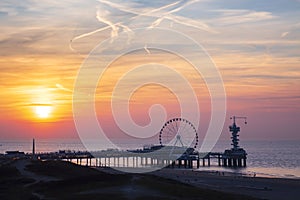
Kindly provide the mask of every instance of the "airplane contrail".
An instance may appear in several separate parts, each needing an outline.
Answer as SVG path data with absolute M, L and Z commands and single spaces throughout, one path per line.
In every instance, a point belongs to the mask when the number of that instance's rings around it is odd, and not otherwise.
M 71 90 L 67 88 L 66 88 L 62 85 L 58 83 L 55 85 L 58 89 L 69 92 L 73 92 L 73 90 Z
M 105 18 L 105 16 L 101 15 L 101 13 L 99 9 L 98 9 L 96 13 L 96 17 L 98 21 L 106 24 L 112 29 L 111 32 L 111 39 L 112 39 L 118 36 L 119 27 L 117 25 Z
M 151 54 L 150 50 L 148 49 L 147 44 L 145 44 L 144 49 L 148 54 Z
M 173 24 L 173 22 L 202 30 L 213 33 L 217 33 L 204 22 L 201 22 L 193 20 L 189 18 L 178 16 L 172 15 L 177 12 L 178 12 L 188 6 L 195 3 L 201 0 L 192 0 L 190 1 L 186 0 L 182 0 L 159 7 L 154 9 L 141 11 L 140 9 L 134 9 L 118 4 L 104 0 L 96 0 L 99 2 L 107 5 L 120 11 L 136 15 L 126 21 L 122 21 L 115 23 L 112 22 L 102 16 L 99 10 L 97 10 L 96 17 L 98 21 L 107 24 L 107 26 L 98 29 L 87 33 L 82 34 L 73 38 L 70 42 L 70 48 L 74 50 L 72 47 L 72 43 L 77 40 L 94 34 L 108 29 L 112 29 L 111 34 L 112 39 L 118 36 L 119 27 L 121 27 L 127 32 L 129 37 L 130 37 L 129 33 L 134 33 L 128 26 L 124 25 L 125 22 L 128 22 L 142 16 L 151 17 L 156 17 L 157 19 L 150 24 L 149 28 L 153 28 L 159 25 L 164 19 L 169 19 Z M 172 9 L 164 12 L 163 11 L 167 9 Z

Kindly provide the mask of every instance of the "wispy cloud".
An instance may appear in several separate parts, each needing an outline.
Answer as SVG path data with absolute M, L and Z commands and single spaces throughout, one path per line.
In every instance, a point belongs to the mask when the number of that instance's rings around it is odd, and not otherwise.
M 220 10 L 211 10 L 214 12 L 219 13 L 220 17 L 216 19 L 216 23 L 218 23 L 218 25 L 233 25 L 245 23 L 250 23 L 273 19 L 278 18 L 272 14 L 274 13 L 263 11 L 243 10 L 235 9 L 237 10 L 231 9 L 222 9 Z
M 93 31 L 75 37 L 72 41 L 88 36 L 92 35 L 92 34 L 106 30 L 110 28 L 112 29 L 111 34 L 111 38 L 118 36 L 119 27 L 122 27 L 126 32 L 131 32 L 131 28 L 126 24 L 130 24 L 131 21 L 141 18 L 146 17 L 148 18 L 147 20 L 143 19 L 144 24 L 142 28 L 148 27 L 153 28 L 161 23 L 165 19 L 187 26 L 203 30 L 210 32 L 214 32 L 212 28 L 204 22 L 200 20 L 194 20 L 180 16 L 174 14 L 191 5 L 199 1 L 200 0 L 192 0 L 190 1 L 182 0 L 170 3 L 157 8 L 146 7 L 141 9 L 140 7 L 136 7 L 136 4 L 126 4 L 126 2 L 119 4 L 104 0 L 97 0 L 101 3 L 98 7 L 96 17 L 98 21 L 108 25 L 107 27 L 103 27 Z M 128 13 L 134 15 L 124 20 L 114 22 L 114 20 L 109 18 L 113 16 L 108 9 L 102 9 L 101 5 L 105 5 L 122 12 Z M 150 17 L 155 19 L 151 21 Z
M 282 38 L 286 37 L 289 33 L 290 32 L 284 32 L 281 34 L 281 38 Z

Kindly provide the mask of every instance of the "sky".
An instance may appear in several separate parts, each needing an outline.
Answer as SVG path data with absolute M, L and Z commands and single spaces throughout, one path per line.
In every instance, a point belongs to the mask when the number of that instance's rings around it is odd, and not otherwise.
M 205 63 L 206 59 L 210 58 L 221 77 L 226 96 L 226 116 L 220 139 L 229 139 L 228 125 L 232 123 L 230 116 L 247 116 L 248 125 L 243 125 L 243 121 L 237 121 L 242 128 L 241 140 L 300 140 L 300 0 L 294 0 L 197 0 L 161 1 L 127 0 L 123 1 L 115 0 L 45 0 L 41 1 L 33 0 L 18 1 L 14 0 L 1 0 L 0 5 L 0 102 L 0 139 L 49 138 L 79 138 L 73 117 L 74 113 L 72 108 L 74 91 L 82 90 L 82 96 L 91 95 L 83 92 L 86 88 L 76 88 L 79 71 L 86 66 L 91 54 L 97 57 L 99 67 L 114 58 L 101 78 L 97 77 L 96 88 L 91 88 L 94 70 L 85 78 L 84 82 L 90 90 L 95 91 L 95 109 L 97 118 L 102 127 L 112 138 L 125 136 L 113 119 L 112 98 L 116 103 L 121 121 L 129 117 L 121 111 L 127 105 L 133 120 L 141 126 L 146 126 L 152 120 L 148 110 L 152 105 L 161 104 L 164 108 L 165 114 L 158 112 L 154 117 L 165 121 L 180 114 L 178 95 L 185 99 L 184 103 L 192 104 L 185 86 L 178 82 L 173 73 L 178 73 L 187 80 L 194 91 L 201 111 L 198 131 L 202 139 L 206 134 L 212 110 L 211 97 L 216 91 L 210 91 L 206 81 L 212 78 L 206 76 L 206 67 L 201 65 L 204 74 L 199 74 L 186 58 L 165 49 L 173 48 L 197 61 Z M 156 82 L 136 89 L 126 105 L 126 91 L 150 77 Z M 199 45 L 206 54 L 199 55 L 192 49 L 192 45 L 178 39 L 177 34 L 186 36 Z M 115 95 L 114 90 L 120 78 L 131 69 L 132 75 L 128 81 L 120 85 L 119 93 Z M 132 46 L 135 41 L 140 45 L 140 49 L 121 54 L 122 45 Z M 161 35 L 146 34 L 157 28 L 174 31 L 174 36 L 167 31 Z M 161 45 L 164 49 L 152 49 L 148 38 L 157 39 L 154 43 Z M 155 83 L 164 81 L 176 88 L 175 94 L 168 88 Z M 186 109 L 192 115 L 197 115 L 198 110 L 191 106 Z M 135 71 L 135 67 L 145 66 L 144 70 Z M 142 35 L 138 29 L 143 29 Z M 82 117 L 86 114 L 83 110 Z

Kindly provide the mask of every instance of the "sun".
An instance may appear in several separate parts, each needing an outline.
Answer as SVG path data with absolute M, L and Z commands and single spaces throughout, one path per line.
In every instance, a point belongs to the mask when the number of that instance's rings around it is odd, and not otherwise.
M 52 107 L 51 106 L 39 105 L 40 106 L 35 106 L 35 115 L 36 113 L 37 117 L 41 118 L 45 119 L 43 118 L 47 118 L 49 117 L 52 110 Z

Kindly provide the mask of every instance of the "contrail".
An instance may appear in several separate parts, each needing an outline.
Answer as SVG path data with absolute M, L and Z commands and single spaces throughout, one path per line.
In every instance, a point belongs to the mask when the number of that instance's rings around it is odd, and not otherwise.
M 57 84 L 55 85 L 58 89 L 69 92 L 73 92 L 73 90 L 71 90 L 67 88 L 66 88 L 60 84 Z
M 118 25 L 123 28 L 124 32 L 127 33 L 128 37 L 127 43 L 128 42 L 129 44 L 130 40 L 134 37 L 134 31 L 132 31 L 129 27 L 122 24 Z
M 197 2 L 199 2 L 199 0 L 190 0 L 192 1 L 188 1 L 181 6 L 177 8 L 172 10 L 169 12 L 167 13 L 170 14 L 175 13 L 183 9 L 188 6 Z
M 215 33 L 217 32 L 213 30 L 204 22 L 201 22 L 180 16 L 171 15 L 181 10 L 190 5 L 200 1 L 201 0 L 194 0 L 190 1 L 186 0 L 182 0 L 162 6 L 158 8 L 146 11 L 143 11 L 131 8 L 105 0 L 96 0 L 99 2 L 107 5 L 111 7 L 127 13 L 136 15 L 125 21 L 125 23 L 142 16 L 153 17 L 157 18 L 148 28 L 153 28 L 157 26 L 165 19 L 167 19 L 173 22 L 187 26 L 210 32 Z M 108 26 L 83 34 L 73 38 L 70 42 L 70 48 L 73 52 L 72 43 L 74 41 L 94 34 L 112 28 L 111 35 L 112 39 L 118 36 L 119 27 L 122 27 L 128 34 L 129 38 L 133 34 L 129 35 L 129 34 L 134 32 L 128 27 L 124 23 L 124 21 L 114 23 L 105 18 L 101 14 L 98 8 L 96 15 L 97 20 L 108 25 Z M 170 8 L 174 8 L 169 11 L 165 12 L 162 11 Z
M 156 9 L 152 9 L 152 10 L 146 12 L 144 11 L 133 9 L 131 9 L 125 6 L 123 6 L 119 4 L 114 3 L 104 0 L 96 0 L 99 2 L 107 5 L 113 8 L 115 8 L 121 11 L 137 15 L 138 16 L 132 17 L 135 18 L 142 16 L 149 16 L 149 14 L 160 11 L 166 9 L 170 7 L 172 7 L 184 1 L 185 0 L 181 0 L 164 6 L 160 7 Z
M 206 23 L 193 20 L 185 17 L 179 16 L 173 16 L 173 14 L 170 18 L 170 16 L 166 16 L 165 18 L 180 24 L 191 27 L 202 30 L 213 33 L 218 33 L 218 32 L 210 28 Z
M 144 49 L 148 54 L 151 54 L 150 50 L 148 49 L 147 44 L 145 44 Z
M 92 35 L 98 32 L 100 32 L 106 30 L 110 28 L 110 26 L 105 26 L 107 27 L 100 28 L 90 32 L 82 34 L 73 38 L 71 41 L 72 42 L 79 39 Z
M 212 30 L 206 23 L 193 20 L 183 17 L 171 15 L 172 14 L 177 12 L 181 10 L 190 5 L 200 1 L 201 0 L 191 0 L 193 1 L 182 0 L 163 6 L 156 9 L 153 9 L 149 11 L 144 13 L 139 10 L 131 9 L 128 8 L 128 7 L 117 4 L 104 0 L 98 0 L 98 2 L 103 3 L 121 11 L 137 15 L 129 19 L 131 20 L 142 16 L 157 17 L 158 19 L 153 22 L 150 26 L 150 28 L 152 28 L 159 25 L 163 20 L 164 19 L 168 19 L 182 25 L 193 27 L 202 30 L 214 33 L 216 33 L 216 31 Z M 171 10 L 167 12 L 159 12 L 169 8 L 171 8 L 178 5 L 182 5 L 178 7 Z
M 178 12 L 183 9 L 189 5 L 190 5 L 199 1 L 200 0 L 194 0 L 192 1 L 187 1 L 182 5 L 167 12 L 161 14 L 164 16 L 162 16 L 152 23 L 150 27 L 148 28 L 153 28 L 159 25 L 164 19 L 168 19 L 172 21 L 176 21 L 174 22 L 182 24 L 184 25 L 186 25 L 189 23 L 178 21 L 179 20 L 174 20 L 172 19 L 176 17 L 170 14 Z M 178 3 L 182 2 L 184 1 L 181 1 Z
M 111 37 L 112 39 L 118 36 L 118 33 L 119 29 L 117 25 L 118 24 L 115 24 L 102 16 L 101 17 L 101 13 L 99 9 L 98 8 L 96 15 L 96 17 L 98 21 L 106 24 L 112 29 L 111 33 Z

